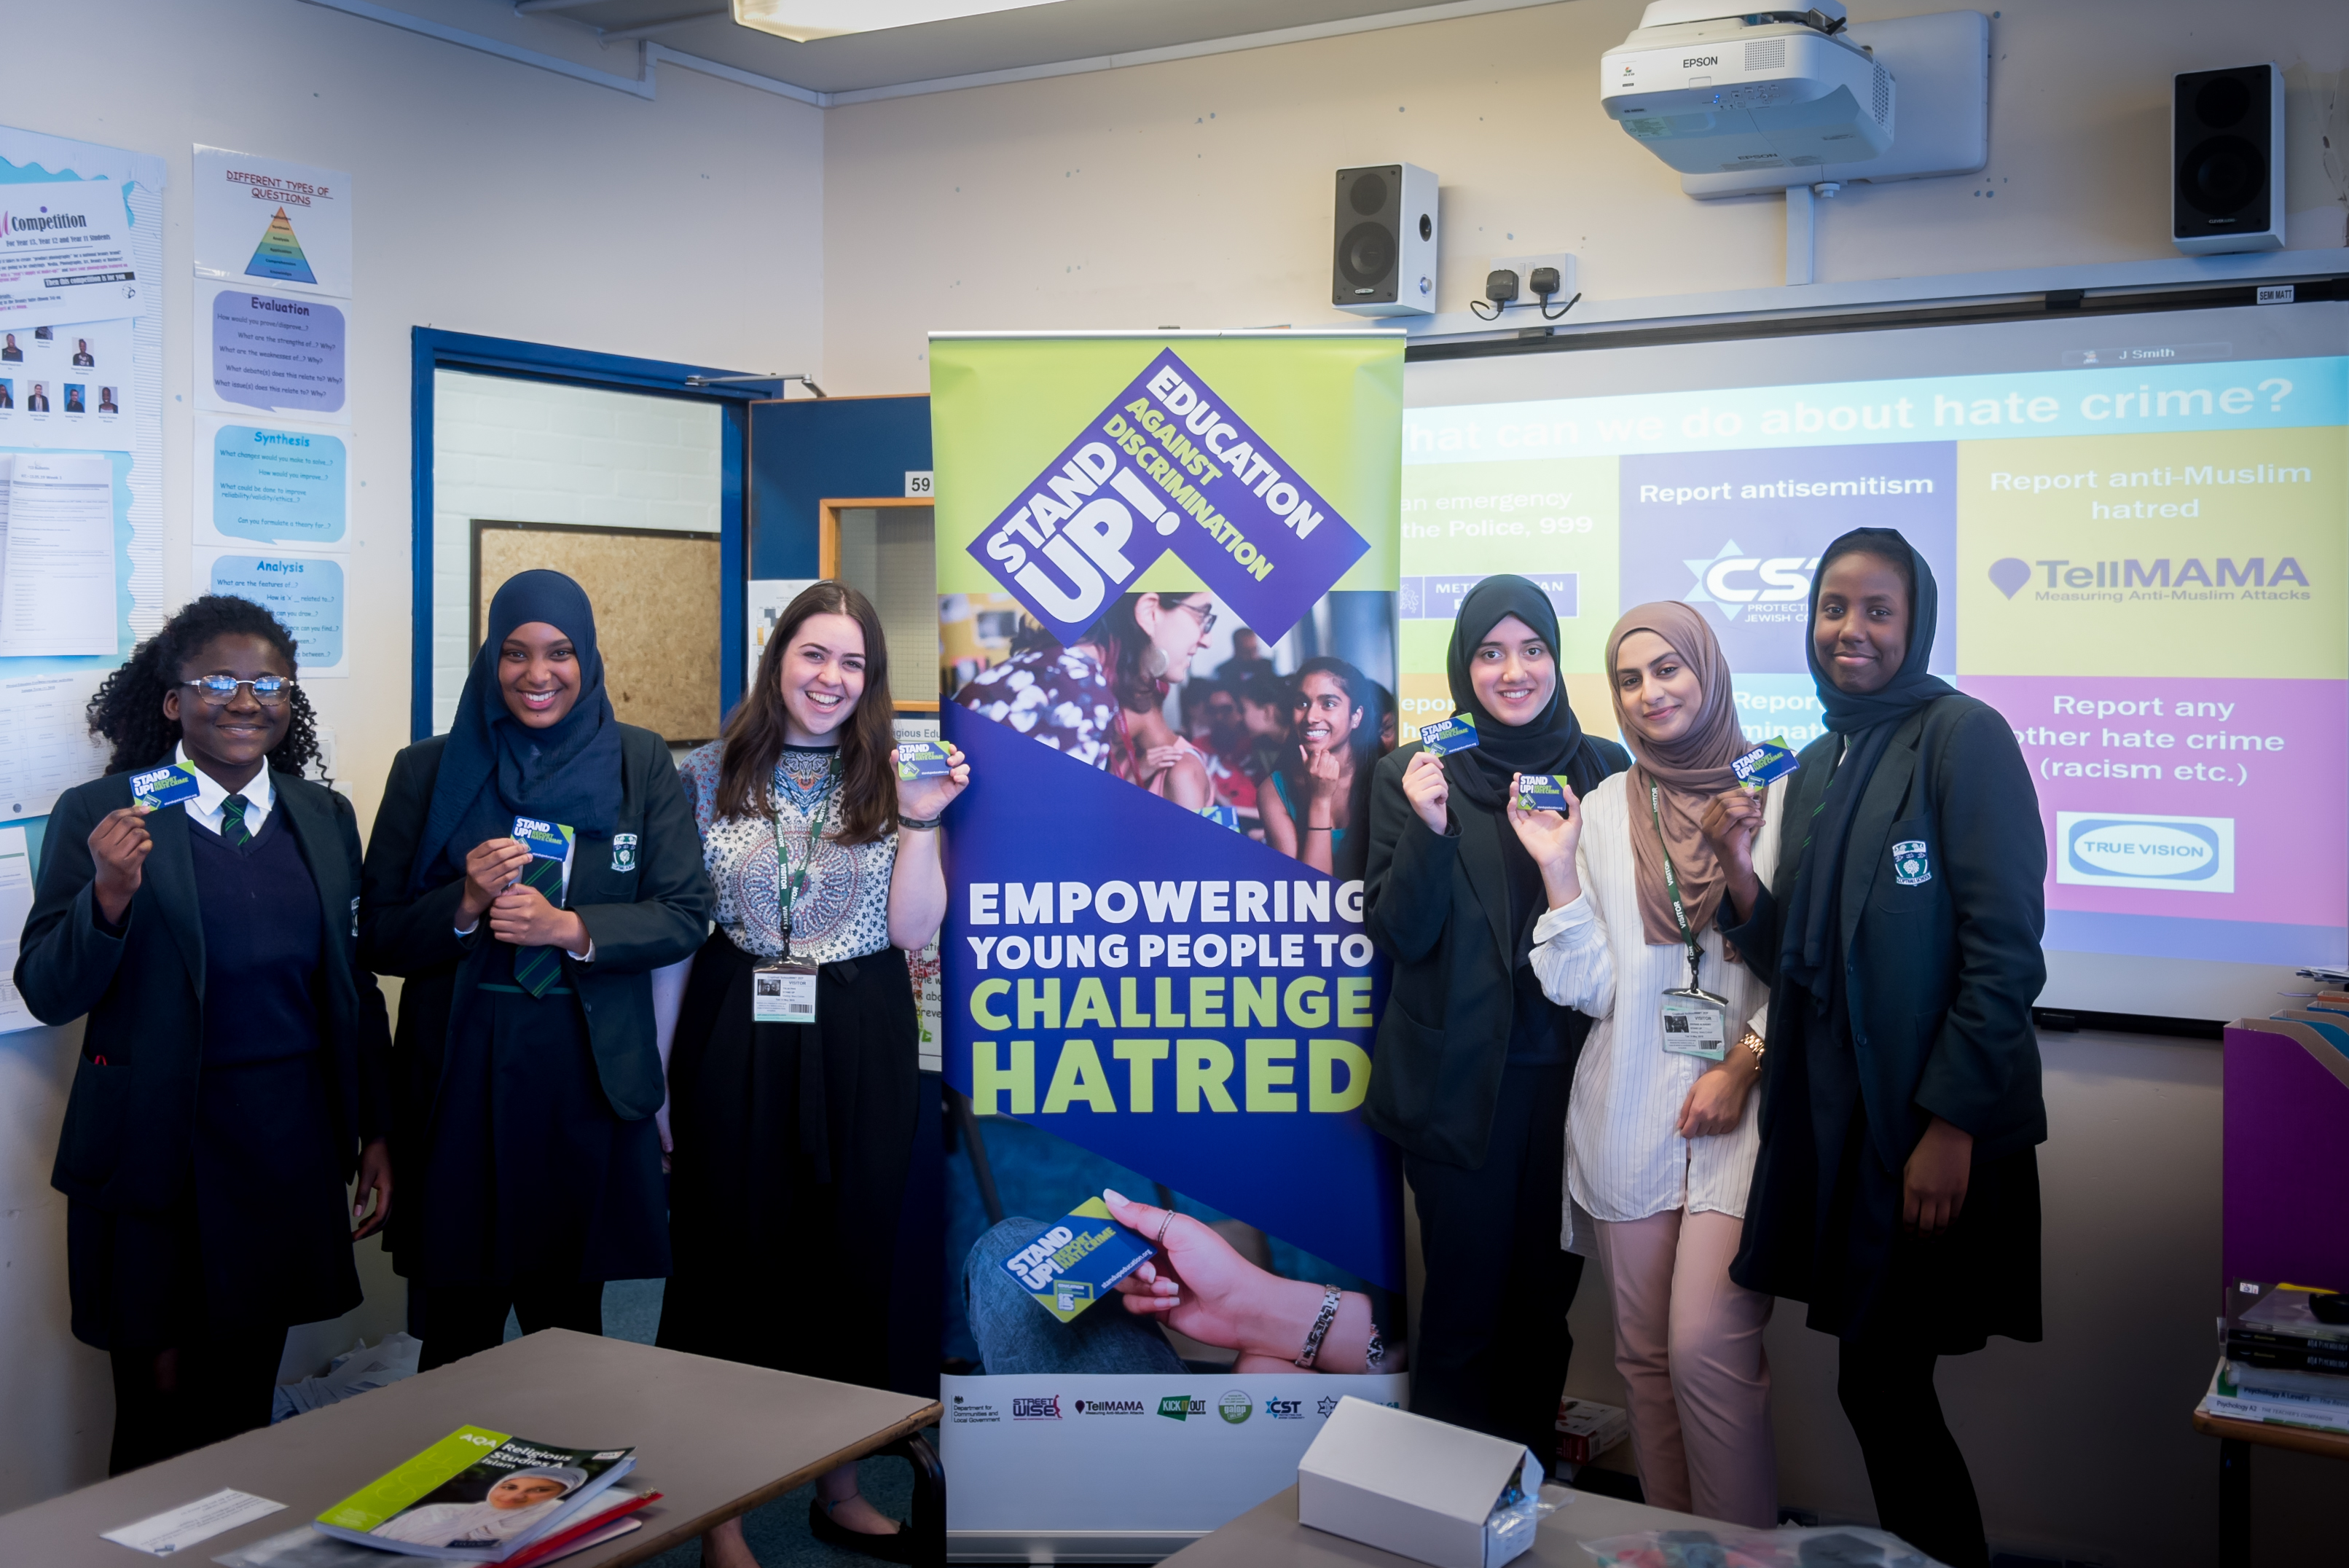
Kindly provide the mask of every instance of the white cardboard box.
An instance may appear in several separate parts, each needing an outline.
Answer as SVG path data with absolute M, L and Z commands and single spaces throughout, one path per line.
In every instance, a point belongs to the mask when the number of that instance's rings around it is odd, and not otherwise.
M 1516 1551 L 1487 1560 L 1485 1525 L 1501 1493 L 1523 1465 L 1526 1477 L 1538 1488 L 1543 1467 L 1531 1451 L 1511 1442 L 1350 1397 L 1340 1401 L 1299 1464 L 1298 1504 L 1299 1522 L 1442 1568 L 1494 1568 Z M 1516 1550 L 1531 1543 L 1528 1532 Z

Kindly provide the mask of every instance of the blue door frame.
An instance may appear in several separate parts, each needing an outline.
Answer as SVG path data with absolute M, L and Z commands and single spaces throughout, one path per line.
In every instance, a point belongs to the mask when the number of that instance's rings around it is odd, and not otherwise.
M 411 332 L 412 560 L 411 740 L 432 734 L 432 671 L 435 371 L 447 369 L 718 403 L 723 414 L 721 458 L 721 711 L 730 711 L 740 698 L 743 670 L 746 476 L 750 402 L 771 395 L 775 382 L 701 388 L 686 386 L 687 378 L 740 375 L 723 369 L 611 355 L 418 327 Z

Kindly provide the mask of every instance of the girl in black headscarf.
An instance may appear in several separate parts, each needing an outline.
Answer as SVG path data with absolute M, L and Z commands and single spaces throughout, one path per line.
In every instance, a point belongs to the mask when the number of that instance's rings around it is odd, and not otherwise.
M 1457 715 L 1475 720 L 1479 745 L 1439 758 L 1414 742 L 1378 763 L 1371 794 L 1365 895 L 1365 929 L 1394 963 L 1393 987 L 1377 1034 L 1378 1063 L 1364 1110 L 1373 1127 L 1401 1147 L 1418 1213 L 1426 1272 L 1412 1398 L 1413 1411 L 1506 1438 L 1546 1456 L 1555 1451 L 1555 1415 L 1572 1345 L 1566 1322 L 1582 1261 L 1560 1248 L 1567 1088 L 1589 1020 L 1548 1002 L 1529 964 L 1531 928 L 1547 907 L 1540 873 L 1504 816 L 1516 774 L 1563 774 L 1578 797 L 1630 763 L 1622 746 L 1584 733 L 1569 705 L 1557 664 L 1557 619 L 1546 593 L 1524 576 L 1486 577 L 1460 605 L 1447 666 Z
M 599 1334 L 604 1281 L 667 1276 L 670 1263 L 656 1113 L 665 1097 L 648 977 L 699 947 L 713 901 L 689 805 L 661 736 L 617 722 L 606 693 L 590 601 L 572 578 L 543 569 L 514 576 L 495 595 L 450 732 L 405 748 L 395 760 L 367 849 L 359 913 L 361 961 L 375 971 L 405 976 L 395 1046 L 394 1148 L 403 1164 L 402 1206 L 387 1236 L 398 1271 L 410 1280 L 410 1323 L 429 1368 L 499 1344 L 510 1306 L 526 1332 L 554 1325 Z
M 1760 887 L 1750 860 L 1761 814 L 1754 801 L 1717 801 L 1703 828 L 1728 874 L 1723 932 L 1758 971 L 1775 971 L 1760 1112 L 1761 1148 L 1733 1279 L 1747 1289 L 1809 1303 L 1808 1325 L 1840 1338 L 1839 1396 L 1862 1449 L 1882 1526 L 1952 1568 L 1982 1568 L 1988 1557 L 1971 1480 L 1934 1394 L 1935 1358 L 1981 1349 L 1989 1335 L 2040 1339 L 2040 1219 L 2034 1148 L 2047 1135 L 2031 1006 L 2043 984 L 2044 837 L 2033 778 L 2004 718 L 1928 673 L 1938 606 L 1929 565 L 1896 531 L 1865 528 L 1841 536 L 1825 553 L 1813 584 L 1810 659 L 1829 733 L 1803 750 L 1785 806 L 1775 885 Z

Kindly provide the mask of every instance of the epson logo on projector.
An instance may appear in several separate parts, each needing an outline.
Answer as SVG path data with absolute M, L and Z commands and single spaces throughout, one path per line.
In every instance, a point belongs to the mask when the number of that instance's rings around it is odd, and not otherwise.
M 1719 57 L 1715 56 L 1685 57 L 1682 62 L 1682 68 L 1687 69 L 1706 67 L 1713 67 L 1719 65 Z
M 2226 893 L 2234 892 L 2234 819 L 2060 811 L 2057 815 L 2057 881 L 2075 885 Z

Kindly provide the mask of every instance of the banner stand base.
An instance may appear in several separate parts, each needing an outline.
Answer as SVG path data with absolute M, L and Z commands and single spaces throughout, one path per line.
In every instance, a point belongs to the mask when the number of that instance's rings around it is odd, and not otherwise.
M 1204 1537 L 1206 1531 L 949 1531 L 947 1538 L 947 1562 L 960 1563 L 1154 1563 Z

